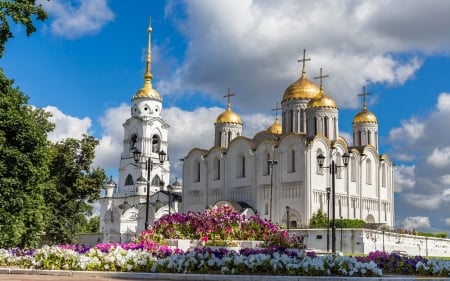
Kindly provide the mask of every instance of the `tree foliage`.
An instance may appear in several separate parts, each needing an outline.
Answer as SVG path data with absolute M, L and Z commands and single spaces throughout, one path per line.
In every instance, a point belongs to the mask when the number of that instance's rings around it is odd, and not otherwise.
M 50 222 L 46 229 L 47 238 L 50 242 L 59 243 L 70 243 L 75 242 L 75 234 L 82 231 L 85 224 L 86 216 L 92 215 L 92 207 L 91 203 L 95 200 L 99 199 L 101 188 L 106 179 L 106 175 L 103 169 L 98 168 L 92 169 L 91 166 L 95 153 L 95 148 L 98 142 L 93 136 L 84 135 L 81 140 L 70 138 L 52 145 L 50 155 L 51 159 L 49 168 L 50 176 L 49 186 L 46 190 L 46 201 L 51 211 L 49 215 Z
M 42 231 L 46 223 L 45 218 L 46 208 L 43 197 L 43 183 L 47 176 L 47 154 L 49 143 L 47 139 L 47 133 L 53 129 L 53 125 L 48 120 L 49 114 L 40 109 L 33 108 L 27 104 L 28 98 L 17 88 L 13 88 L 13 81 L 6 78 L 0 68 L 0 215 L 0 247 L 36 245 L 39 240 L 38 236 Z
M 5 45 L 8 40 L 14 37 L 10 29 L 10 20 L 16 24 L 20 24 L 25 26 L 27 36 L 36 31 L 33 21 L 34 18 L 41 21 L 47 19 L 47 14 L 41 5 L 36 5 L 36 0 L 0 0 L 0 56 L 1 58 L 5 49 Z
M 310 220 L 310 225 L 308 225 L 312 228 L 323 228 L 328 226 L 328 220 L 327 215 L 322 211 L 324 210 L 320 209 L 317 211 L 318 212 L 313 214 Z

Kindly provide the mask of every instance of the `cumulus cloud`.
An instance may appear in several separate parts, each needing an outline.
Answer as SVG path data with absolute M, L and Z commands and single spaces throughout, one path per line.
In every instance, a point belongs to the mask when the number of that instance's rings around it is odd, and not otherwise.
M 405 190 L 411 190 L 415 185 L 415 180 L 414 182 L 415 174 L 415 167 L 414 165 L 412 166 L 400 165 L 396 167 L 394 172 L 395 174 L 394 178 L 395 182 L 394 181 L 395 188 L 395 192 L 401 192 Z
M 67 115 L 61 111 L 57 107 L 51 106 L 47 106 L 42 109 L 52 114 L 49 120 L 50 122 L 55 123 L 55 129 L 48 134 L 48 139 L 53 142 L 57 142 L 69 138 L 81 139 L 84 134 L 90 134 L 89 130 L 92 122 L 90 118 L 86 117 L 82 118 Z
M 450 218 L 447 218 L 444 220 L 445 224 L 445 225 L 450 226 Z
M 319 3 L 308 1 L 213 1 L 185 1 L 181 5 L 172 0 L 166 7 L 166 16 L 175 18 L 180 29 L 185 35 L 188 41 L 185 59 L 170 79 L 178 83 L 164 83 L 166 93 L 184 93 L 180 90 L 197 90 L 218 99 L 222 89 L 231 86 L 238 94 L 235 101 L 252 111 L 268 108 L 275 99 L 279 99 L 286 87 L 300 76 L 300 65 L 296 62 L 305 47 L 312 60 L 307 63 L 307 74 L 310 79 L 316 75 L 320 67 L 331 77 L 324 82 L 325 91 L 336 100 L 341 107 L 356 108 L 360 103 L 356 96 L 362 86 L 368 83 L 402 84 L 413 77 L 422 64 L 426 54 L 449 49 L 450 37 L 445 37 L 450 20 L 442 11 L 450 9 L 450 3 L 434 0 L 432 5 L 417 0 L 408 2 L 408 12 L 420 18 L 426 18 L 433 12 L 433 21 L 425 20 L 418 22 L 416 18 L 405 14 L 405 6 L 393 1 L 367 1 L 349 2 L 323 1 Z M 178 18 L 179 4 L 185 12 L 186 16 Z
M 410 205 L 416 209 L 423 210 L 439 210 L 443 201 L 443 193 L 428 194 L 408 193 L 406 194 L 402 194 L 401 197 Z
M 406 217 L 403 222 L 403 227 L 406 229 L 413 230 L 411 229 L 425 228 L 429 228 L 431 227 L 429 218 L 427 217 L 421 216 L 417 216 L 415 217 Z
M 447 146 L 449 147 L 439 148 L 434 148 L 433 152 L 432 153 L 427 159 L 427 163 L 435 167 L 443 167 L 450 166 L 450 146 Z
M 130 116 L 130 106 L 122 103 L 120 106 L 107 109 L 103 116 L 99 120 L 101 126 L 103 130 L 103 134 L 99 141 L 99 144 L 96 148 L 96 156 L 93 164 L 96 168 L 98 166 L 107 169 L 118 169 L 121 153 L 123 149 L 123 129 L 122 125 Z
M 73 2 L 74 1 L 54 0 L 50 1 L 40 0 L 38 4 L 42 4 L 45 9 L 50 15 L 51 25 L 51 29 L 53 33 L 59 36 L 72 39 L 81 37 L 87 34 L 96 34 L 105 24 L 114 19 L 114 14 L 108 6 L 107 0 L 81 0 Z
M 411 145 L 418 141 L 423 135 L 425 131 L 425 124 L 416 118 L 412 118 L 408 120 L 401 120 L 401 127 L 395 128 L 390 131 L 389 136 L 390 141 L 394 144 L 398 144 L 398 146 L 404 145 L 406 144 Z

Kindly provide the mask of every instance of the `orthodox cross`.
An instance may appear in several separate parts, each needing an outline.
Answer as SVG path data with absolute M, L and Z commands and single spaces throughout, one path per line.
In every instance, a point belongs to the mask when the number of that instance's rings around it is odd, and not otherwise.
M 302 62 L 302 74 L 306 73 L 305 72 L 305 65 L 306 61 L 311 61 L 311 58 L 306 58 L 306 49 L 304 49 L 303 52 L 303 59 L 299 59 L 298 62 Z
M 366 92 L 366 88 L 367 87 L 363 86 L 363 91 L 360 95 L 359 93 L 358 96 L 363 96 L 363 106 L 366 107 L 366 96 L 371 95 L 371 94 Z
M 231 97 L 236 95 L 233 92 L 232 94 L 230 88 L 228 88 L 227 93 L 227 94 L 222 97 L 226 97 L 228 99 L 227 106 L 229 108 L 231 108 Z
M 271 110 L 276 112 L 276 118 L 278 118 L 278 110 L 281 110 L 282 108 L 281 106 L 280 108 L 278 102 L 276 102 L 276 107 Z
M 327 78 L 330 76 L 328 75 L 323 75 L 323 70 L 321 66 L 320 71 L 320 75 L 316 77 L 313 78 L 316 79 L 320 79 L 320 90 L 323 90 L 323 78 Z

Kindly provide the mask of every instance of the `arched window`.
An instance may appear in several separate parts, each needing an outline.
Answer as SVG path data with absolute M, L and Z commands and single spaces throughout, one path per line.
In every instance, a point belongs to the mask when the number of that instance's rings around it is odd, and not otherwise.
M 157 135 L 153 135 L 152 140 L 152 152 L 155 153 L 159 153 L 160 151 L 160 137 Z
M 133 178 L 130 173 L 126 178 L 125 183 L 126 187 L 128 185 L 133 185 L 134 183 Z
M 159 176 L 157 175 L 155 175 L 152 180 L 151 183 L 152 186 L 160 186 L 161 184 L 161 180 Z
M 200 182 L 200 161 L 196 161 L 196 163 L 194 165 L 194 170 L 193 177 L 194 175 L 193 181 L 196 182 Z
M 292 153 L 288 154 L 287 161 L 287 166 L 288 168 L 287 172 L 290 173 L 294 173 L 295 171 L 295 150 L 291 150 L 291 152 Z
M 324 132 L 323 132 L 326 137 L 329 138 L 329 126 L 327 125 L 329 125 L 328 121 L 329 123 L 329 118 L 325 116 L 324 119 Z
M 367 133 L 367 144 L 371 144 L 372 132 L 369 130 Z
M 135 134 L 133 134 L 130 139 L 130 150 L 133 150 L 137 148 L 136 146 L 137 144 L 137 135 Z
M 352 156 L 350 159 L 350 172 L 351 180 L 352 182 L 356 182 L 357 176 L 357 165 L 356 156 Z
M 338 167 L 342 167 L 343 166 L 342 162 L 342 158 L 339 152 L 338 154 L 337 152 L 336 157 L 336 164 Z M 337 178 L 341 178 L 343 177 L 342 174 L 343 168 L 337 168 L 336 171 L 336 176 Z
M 217 158 L 214 158 L 213 164 L 214 178 L 212 179 L 216 180 L 220 180 L 220 159 L 216 157 Z
M 387 180 L 386 176 L 387 177 L 386 167 L 385 163 L 382 163 L 381 170 L 381 177 L 382 187 L 386 187 Z
M 232 139 L 232 132 L 230 131 L 228 131 L 227 136 L 227 147 L 229 145 Z
M 372 165 L 370 159 L 367 159 L 366 162 L 366 183 L 370 185 L 372 182 L 372 175 L 371 171 L 372 167 L 371 167 Z
M 265 176 L 270 175 L 270 165 L 268 163 L 269 160 L 271 160 L 271 156 L 270 153 L 266 153 L 268 154 L 266 155 L 265 159 L 263 159 L 262 167 L 264 167 L 263 171 Z
M 242 178 L 245 177 L 245 157 L 246 156 L 242 155 L 238 158 L 237 169 L 237 176 L 238 178 Z

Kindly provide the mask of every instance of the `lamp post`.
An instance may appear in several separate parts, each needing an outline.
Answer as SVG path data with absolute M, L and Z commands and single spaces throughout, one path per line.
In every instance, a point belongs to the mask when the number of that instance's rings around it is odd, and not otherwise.
M 287 223 L 287 228 L 288 232 L 290 229 L 290 217 L 289 219 L 290 213 L 290 207 L 288 206 L 286 206 Z
M 267 162 L 269 166 L 269 170 L 271 178 L 270 183 L 270 194 L 269 211 L 269 219 L 272 220 L 272 203 L 273 185 L 273 166 L 278 164 L 278 161 L 276 160 L 268 160 Z
M 327 252 L 329 252 L 330 245 L 329 237 L 329 232 L 330 220 L 329 216 L 330 208 L 329 204 L 330 200 L 331 187 L 327 187 L 326 189 L 327 201 Z
M 149 211 L 150 190 L 151 180 L 151 172 L 153 168 L 154 162 L 153 164 L 152 160 L 149 156 L 145 162 L 140 162 L 141 152 L 136 148 L 133 152 L 134 159 L 136 163 L 143 164 L 147 165 L 146 166 L 147 174 L 147 182 L 146 199 L 146 203 L 145 224 L 145 230 L 148 230 L 149 224 L 149 219 L 148 215 Z M 165 160 L 166 156 L 165 152 L 161 150 L 158 154 L 159 156 L 159 160 L 160 164 L 163 164 Z
M 342 157 L 344 164 L 344 166 L 342 166 L 336 165 L 334 159 L 331 159 L 331 165 L 326 167 L 323 166 L 325 158 L 324 154 L 319 154 L 317 157 L 318 164 L 320 168 L 329 168 L 331 174 L 332 180 L 331 194 L 332 200 L 332 254 L 335 255 L 336 253 L 336 232 L 335 211 L 335 182 L 336 172 L 337 168 L 347 167 L 349 160 L 350 156 L 346 151 Z
M 169 184 L 167 187 L 167 189 L 169 193 L 169 217 L 171 214 L 171 202 L 172 204 L 171 197 L 173 188 L 172 185 Z

